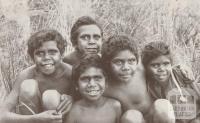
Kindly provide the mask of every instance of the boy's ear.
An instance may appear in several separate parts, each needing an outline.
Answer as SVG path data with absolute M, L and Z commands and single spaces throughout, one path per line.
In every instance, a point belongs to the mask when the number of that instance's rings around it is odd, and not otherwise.
M 64 59 L 64 55 L 65 57 L 64 53 L 62 54 L 61 55 L 61 59 Z
M 105 85 L 105 89 L 109 88 L 108 87 L 108 83 L 106 81 Z
M 75 90 L 78 91 L 78 87 L 76 85 Z

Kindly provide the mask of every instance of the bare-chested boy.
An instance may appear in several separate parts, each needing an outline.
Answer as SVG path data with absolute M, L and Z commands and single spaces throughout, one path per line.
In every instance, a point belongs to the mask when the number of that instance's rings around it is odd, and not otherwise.
M 101 27 L 95 20 L 88 16 L 83 16 L 79 18 L 78 19 L 74 24 L 71 30 L 71 42 L 73 46 L 75 49 L 75 51 L 64 57 L 63 61 L 66 63 L 73 65 L 80 61 L 81 58 L 84 57 L 85 54 L 99 54 L 101 49 L 103 33 Z
M 168 101 L 158 100 L 153 103 L 147 91 L 146 81 L 145 79 L 144 70 L 140 62 L 138 53 L 137 46 L 134 40 L 126 36 L 122 35 L 115 35 L 110 37 L 107 41 L 103 43 L 102 48 L 102 57 L 106 70 L 109 74 L 109 84 L 106 90 L 105 95 L 116 99 L 120 101 L 122 105 L 123 111 L 123 115 L 121 119 L 121 123 L 142 123 L 146 122 L 155 123 L 154 120 L 155 118 L 159 118 L 163 115 L 160 123 L 168 123 L 173 122 L 173 116 L 171 119 L 170 115 L 167 115 L 168 113 L 159 108 L 158 109 L 159 105 L 166 105 L 170 103 Z
M 151 42 L 146 45 L 143 50 L 142 53 L 143 59 L 142 57 L 142 62 L 144 65 L 146 72 L 147 84 L 148 90 L 153 100 L 161 99 L 166 99 L 170 100 L 171 103 L 175 103 L 174 108 L 176 112 L 176 123 L 195 123 L 200 122 L 200 113 L 196 115 L 195 119 L 195 114 L 196 112 L 192 114 L 192 113 L 185 115 L 184 112 L 187 112 L 188 109 L 185 108 L 189 107 L 187 104 L 193 104 L 194 107 L 196 105 L 197 114 L 199 111 L 199 98 L 197 94 L 196 93 L 194 86 L 198 86 L 198 83 L 194 83 L 194 77 L 192 71 L 188 69 L 183 68 L 182 69 L 183 65 L 178 65 L 174 66 L 173 63 L 173 54 L 171 48 L 165 42 L 161 41 L 156 41 L 158 42 Z M 183 105 L 182 108 L 187 109 L 182 111 L 176 108 L 178 103 L 182 102 L 186 104 L 185 107 Z M 171 96 L 172 97 L 174 96 L 175 98 L 170 99 L 170 92 L 172 93 Z M 188 98 L 190 97 L 195 97 L 193 98 Z M 182 116 L 179 114 L 183 114 Z
M 61 34 L 54 30 L 43 30 L 33 34 L 28 41 L 28 52 L 35 64 L 35 65 L 29 67 L 22 71 L 18 76 L 15 82 L 13 89 L 5 101 L 1 106 L 0 111 L 1 112 L 0 119 L 0 123 L 62 123 L 62 114 L 66 114 L 69 110 L 72 104 L 72 100 L 71 97 L 65 94 L 71 94 L 71 66 L 67 64 L 63 63 L 61 57 L 64 51 L 65 41 L 61 35 Z M 15 107 L 19 108 L 19 114 L 14 113 Z
M 107 97 L 101 96 L 104 92 L 107 85 L 106 82 L 106 73 L 104 72 L 103 65 L 98 55 L 93 55 L 95 56 L 88 56 L 83 58 L 80 63 L 73 67 L 72 72 L 73 79 L 76 85 L 77 90 L 81 95 L 81 99 L 73 104 L 72 108 L 68 115 L 67 116 L 65 123 L 120 123 L 121 111 L 121 105 L 119 101 Z

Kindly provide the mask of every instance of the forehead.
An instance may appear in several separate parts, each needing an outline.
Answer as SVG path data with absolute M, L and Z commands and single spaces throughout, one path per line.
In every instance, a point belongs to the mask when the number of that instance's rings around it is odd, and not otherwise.
M 42 42 L 40 47 L 38 47 L 38 49 L 49 48 L 57 48 L 57 42 L 55 41 L 51 41 L 53 40 L 49 41 Z
M 171 59 L 170 55 L 162 55 L 160 56 L 159 56 L 151 61 L 150 63 L 156 63 L 169 62 L 171 63 Z
M 122 51 L 118 51 L 113 58 L 114 59 L 123 59 L 136 58 L 134 54 L 134 53 L 129 50 L 120 50 Z
M 78 31 L 79 35 L 84 34 L 97 34 L 101 35 L 101 31 L 99 27 L 97 25 L 91 24 L 93 25 L 84 25 L 79 27 L 77 31 Z
M 80 77 L 85 76 L 94 76 L 98 75 L 103 76 L 103 70 L 101 68 L 93 67 L 89 67 L 85 69 L 80 75 Z

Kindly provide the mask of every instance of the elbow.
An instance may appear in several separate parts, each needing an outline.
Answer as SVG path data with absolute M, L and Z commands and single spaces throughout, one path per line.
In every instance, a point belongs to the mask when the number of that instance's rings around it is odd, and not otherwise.
M 1 114 L 0 117 L 0 123 L 8 123 L 6 119 L 7 119 L 8 113 L 8 111 L 1 108 L 0 109 Z

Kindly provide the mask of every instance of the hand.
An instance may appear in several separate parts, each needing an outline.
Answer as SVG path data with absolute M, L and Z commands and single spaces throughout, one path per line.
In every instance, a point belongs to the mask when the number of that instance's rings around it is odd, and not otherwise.
M 195 79 L 194 75 L 191 69 L 192 68 L 187 67 L 189 66 L 183 65 L 178 65 L 177 67 L 179 71 L 182 76 L 184 81 L 190 83 L 194 81 Z
M 41 113 L 37 114 L 36 114 L 38 121 L 35 122 L 38 122 L 39 120 L 39 123 L 62 123 L 62 114 L 57 113 L 56 110 L 47 110 L 49 111 L 45 111 Z
M 73 100 L 71 96 L 64 94 L 62 94 L 60 99 L 60 103 L 57 108 L 56 110 L 58 113 L 62 113 L 62 115 L 63 115 L 67 114 L 70 110 L 71 109 Z

